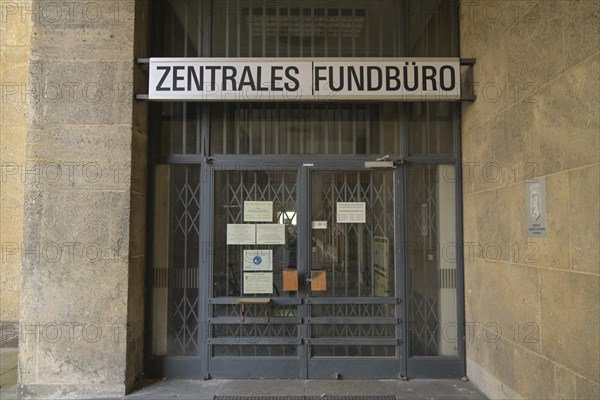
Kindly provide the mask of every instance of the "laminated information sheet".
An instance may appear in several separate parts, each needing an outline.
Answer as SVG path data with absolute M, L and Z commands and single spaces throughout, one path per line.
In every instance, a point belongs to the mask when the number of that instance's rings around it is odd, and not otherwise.
M 272 294 L 273 290 L 273 273 L 269 272 L 246 272 L 242 275 L 245 277 L 243 279 L 244 285 L 243 284 L 244 294 Z
M 244 222 L 273 222 L 273 201 L 244 201 L 244 209 L 243 214 Z
M 227 245 L 237 245 L 256 244 L 256 224 L 227 224 Z
M 256 244 L 263 244 L 270 245 L 285 244 L 285 224 L 256 224 Z
M 337 202 L 337 210 L 336 219 L 337 223 L 366 223 L 366 202 Z
M 243 250 L 243 267 L 244 271 L 273 271 L 273 250 L 260 250 Z

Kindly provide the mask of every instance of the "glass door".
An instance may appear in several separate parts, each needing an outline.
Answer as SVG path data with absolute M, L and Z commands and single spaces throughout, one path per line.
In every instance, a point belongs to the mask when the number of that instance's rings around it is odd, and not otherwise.
M 398 378 L 401 372 L 400 287 L 395 254 L 397 246 L 396 170 L 366 170 L 355 162 L 335 164 L 327 162 L 324 167 L 316 163 L 288 164 L 288 168 L 267 168 L 262 164 L 217 167 L 209 174 L 214 192 L 212 204 L 214 233 L 212 250 L 212 293 L 208 300 L 208 338 L 209 372 L 212 377 L 259 378 Z
M 307 288 L 307 312 L 308 378 L 398 378 L 401 372 L 400 307 L 395 255 L 396 239 L 395 169 L 385 170 L 357 170 L 336 168 L 325 170 L 316 169 L 311 172 L 310 187 L 310 271 Z
M 214 193 L 213 199 L 214 231 L 212 254 L 212 293 L 208 301 L 208 336 L 209 372 L 214 377 L 257 378 L 301 378 L 305 373 L 302 324 L 304 317 L 302 293 L 297 284 L 290 287 L 289 271 L 298 271 L 298 203 L 299 173 L 297 168 L 270 169 L 258 164 L 237 166 L 216 167 L 212 174 Z

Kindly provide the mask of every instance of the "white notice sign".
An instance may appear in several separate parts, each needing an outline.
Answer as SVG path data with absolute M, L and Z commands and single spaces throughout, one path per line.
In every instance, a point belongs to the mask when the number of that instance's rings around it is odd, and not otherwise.
M 345 101 L 349 100 L 404 101 L 440 101 L 459 100 L 461 96 L 461 75 L 459 58 L 246 58 L 150 58 L 148 100 L 189 101 Z
M 244 201 L 244 211 L 243 215 L 244 219 L 244 222 L 273 222 L 273 201 Z
M 243 267 L 244 271 L 273 271 L 272 250 L 243 250 Z
M 285 244 L 285 224 L 257 224 L 256 243 L 259 244 L 275 245 L 280 244 Z
M 227 224 L 227 245 L 237 245 L 256 244 L 256 224 Z
M 243 290 L 244 294 L 272 294 L 273 290 L 273 273 L 269 272 L 247 272 L 243 274 L 244 286 Z
M 337 202 L 337 213 L 336 217 L 337 223 L 366 223 L 366 202 Z

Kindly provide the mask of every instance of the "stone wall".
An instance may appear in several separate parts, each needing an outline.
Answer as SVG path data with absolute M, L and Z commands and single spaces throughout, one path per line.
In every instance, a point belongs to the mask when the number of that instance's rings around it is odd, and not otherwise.
M 22 397 L 43 398 L 95 395 L 123 396 L 139 379 L 143 370 L 143 326 L 147 135 L 145 104 L 133 101 L 134 86 L 140 86 L 141 74 L 134 60 L 146 55 L 147 5 L 144 0 L 51 2 L 34 0 L 29 8 L 33 6 L 29 82 L 27 93 L 29 122 L 26 133 L 26 157 L 31 176 L 25 179 L 23 276 L 20 319 L 19 392 Z
M 600 398 L 599 273 L 599 94 L 599 48 L 600 6 L 597 0 L 567 1 L 547 0 L 534 2 L 512 1 L 465 1 L 461 2 L 461 57 L 476 57 L 474 76 L 478 98 L 473 104 L 464 104 L 462 122 L 464 195 L 465 282 L 467 335 L 467 371 L 471 380 L 491 398 Z M 528 238 L 524 180 L 546 176 L 548 221 L 548 238 Z
M 23 85 L 27 85 L 30 50 L 30 41 L 31 19 L 25 17 L 20 11 L 31 7 L 31 0 L 20 0 L 14 1 L 0 0 L 0 169 L 0 306 L 0 321 L 8 322 L 6 334 L 16 330 L 16 322 L 19 318 L 19 307 L 21 276 L 21 248 L 23 233 L 23 163 L 25 159 L 25 147 L 27 119 L 27 107 L 22 95 Z

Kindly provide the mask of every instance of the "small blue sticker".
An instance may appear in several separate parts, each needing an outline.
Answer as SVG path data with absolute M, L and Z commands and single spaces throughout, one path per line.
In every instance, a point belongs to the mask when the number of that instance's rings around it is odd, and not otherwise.
M 262 258 L 259 256 L 255 256 L 253 259 L 253 263 L 256 265 L 260 265 L 262 262 Z

